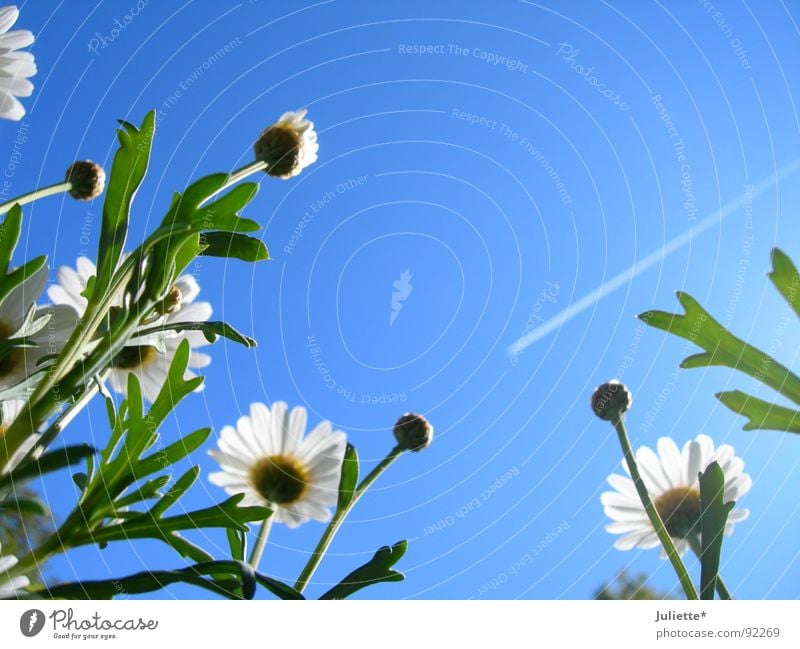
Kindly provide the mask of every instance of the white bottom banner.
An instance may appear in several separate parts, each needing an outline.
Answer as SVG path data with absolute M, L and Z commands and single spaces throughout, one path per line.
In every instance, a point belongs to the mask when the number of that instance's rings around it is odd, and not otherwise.
M 428 647 L 443 641 L 454 647 L 536 647 L 583 643 L 579 646 L 620 648 L 684 646 L 739 647 L 800 647 L 800 603 L 767 601 L 700 602 L 658 601 L 598 601 L 578 602 L 556 601 L 406 601 L 282 602 L 134 601 L 109 602 L 0 602 L 0 647 L 78 646 L 159 647 L 194 640 L 206 647 L 218 642 L 227 649 L 234 646 L 297 647 L 395 648 Z

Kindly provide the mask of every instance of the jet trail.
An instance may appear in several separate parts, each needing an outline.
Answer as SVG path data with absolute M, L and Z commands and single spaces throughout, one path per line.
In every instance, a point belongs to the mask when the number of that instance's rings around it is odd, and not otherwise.
M 557 314 L 529 332 L 507 347 L 507 354 L 514 356 L 519 354 L 526 348 L 569 321 L 668 256 L 687 245 L 693 238 L 721 222 L 728 216 L 740 208 L 744 203 L 746 195 L 754 198 L 774 186 L 780 181 L 800 168 L 800 157 L 780 169 L 754 186 L 752 190 L 726 203 L 718 210 L 699 221 L 696 225 L 674 238 L 632 265 L 627 269 L 614 276 L 600 286 L 571 304 Z

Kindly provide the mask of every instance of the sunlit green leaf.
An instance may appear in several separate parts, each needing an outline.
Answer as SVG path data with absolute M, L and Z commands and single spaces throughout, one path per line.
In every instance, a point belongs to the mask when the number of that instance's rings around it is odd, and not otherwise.
M 717 584 L 723 537 L 728 515 L 735 503 L 731 502 L 724 503 L 723 499 L 725 483 L 725 476 L 718 463 L 714 461 L 699 475 L 701 510 L 701 584 L 700 595 L 701 599 L 713 599 Z
M 353 571 L 338 584 L 324 594 L 320 599 L 329 600 L 337 600 L 344 599 L 365 587 L 382 582 L 392 582 L 404 580 L 404 575 L 391 568 L 400 560 L 407 550 L 407 541 L 401 541 L 390 547 L 386 546 L 379 549 L 368 563 Z
M 681 367 L 692 368 L 711 366 L 722 366 L 737 369 L 760 381 L 800 405 L 800 378 L 770 356 L 736 337 L 715 320 L 696 300 L 686 293 L 678 292 L 677 297 L 684 309 L 685 314 L 674 314 L 661 311 L 650 311 L 638 316 L 641 320 L 650 325 L 686 339 L 701 347 L 705 351 L 688 357 L 681 363 Z
M 126 239 L 132 201 L 147 171 L 155 126 L 156 111 L 150 111 L 145 117 L 140 128 L 120 119 L 121 128 L 118 132 L 120 147 L 115 154 L 106 190 L 98 254 L 98 273 L 95 282 L 95 292 L 102 292 L 109 286 L 112 276 L 118 265 Z
M 21 231 L 21 227 L 23 215 L 22 209 L 19 204 L 15 204 L 6 215 L 2 223 L 0 223 L 0 276 L 5 276 L 18 242 Z
M 252 263 L 269 259 L 269 255 L 266 245 L 260 239 L 233 232 L 214 231 L 205 233 L 201 239 L 203 246 L 201 255 L 214 257 L 233 258 Z
M 795 266 L 787 255 L 777 248 L 774 248 L 772 252 L 772 259 L 773 269 L 768 275 L 772 282 L 781 294 L 787 301 L 793 309 L 796 315 L 800 317 L 800 275 Z
M 171 331 L 175 332 L 194 331 L 200 331 L 210 343 L 216 342 L 219 336 L 221 336 L 248 347 L 256 347 L 258 342 L 254 339 L 243 334 L 227 323 L 220 321 L 206 321 L 202 322 L 183 322 L 167 323 L 153 327 L 149 327 L 140 333 L 147 334 Z
M 352 500 L 358 482 L 359 474 L 359 466 L 358 455 L 355 447 L 348 443 L 346 449 L 343 459 L 340 478 L 337 509 L 340 511 L 346 508 Z
M 715 395 L 723 404 L 731 410 L 748 418 L 748 422 L 744 425 L 743 430 L 753 430 L 757 429 L 782 431 L 800 433 L 800 411 L 777 405 L 755 397 L 739 390 L 720 392 Z

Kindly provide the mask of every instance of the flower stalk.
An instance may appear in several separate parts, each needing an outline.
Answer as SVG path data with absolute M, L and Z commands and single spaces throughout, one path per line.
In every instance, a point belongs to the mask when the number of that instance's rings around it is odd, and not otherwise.
M 47 186 L 27 193 L 0 204 L 0 214 L 8 213 L 14 205 L 18 204 L 21 206 L 35 201 L 42 198 L 68 192 L 72 189 L 72 183 L 66 181 Z
M 609 413 L 611 422 L 617 433 L 626 463 L 629 468 L 634 485 L 647 515 L 677 575 L 683 589 L 688 599 L 698 599 L 697 591 L 679 554 L 649 494 L 642 478 L 628 437 L 621 410 L 620 408 L 614 412 Z
M 298 592 L 303 592 L 321 562 L 336 534 L 349 513 L 355 505 L 372 484 L 377 480 L 406 449 L 398 444 L 387 455 L 361 482 L 354 491 L 352 499 L 346 506 L 337 510 L 299 576 L 294 587 Z

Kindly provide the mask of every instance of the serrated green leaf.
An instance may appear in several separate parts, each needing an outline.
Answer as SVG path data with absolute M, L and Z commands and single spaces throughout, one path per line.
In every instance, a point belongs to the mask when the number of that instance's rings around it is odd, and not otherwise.
M 342 463 L 339 486 L 337 510 L 341 511 L 348 507 L 352 501 L 355 489 L 358 483 L 359 473 L 359 463 L 357 451 L 354 446 L 348 443 L 345 452 Z
M 93 542 L 106 542 L 136 538 L 150 538 L 161 539 L 173 532 L 206 528 L 230 528 L 242 531 L 247 531 L 246 523 L 263 520 L 270 514 L 270 509 L 263 507 L 238 507 L 244 495 L 240 494 L 231 497 L 219 504 L 203 509 L 168 517 L 158 517 L 149 512 L 144 512 L 121 523 L 103 527 L 92 534 Z
M 118 132 L 120 146 L 115 155 L 106 189 L 97 263 L 98 271 L 95 283 L 95 292 L 103 292 L 109 285 L 119 262 L 126 239 L 132 201 L 147 171 L 155 128 L 155 111 L 149 111 L 144 119 L 140 129 L 127 122 L 119 120 L 122 127 Z
M 190 346 L 188 340 L 183 339 L 177 348 L 170 367 L 167 378 L 149 412 L 148 417 L 152 425 L 158 426 L 180 401 L 200 386 L 203 380 L 200 376 L 188 380 L 184 379 L 188 364 L 190 353 Z
M 117 596 L 128 596 L 156 591 L 176 583 L 184 583 L 197 586 L 228 598 L 240 598 L 236 591 L 245 590 L 252 598 L 256 578 L 249 566 L 233 561 L 213 561 L 200 563 L 183 569 L 171 570 L 146 571 L 114 579 L 104 580 L 90 580 L 57 585 L 32 594 L 31 597 L 58 599 L 110 599 Z M 228 580 L 207 579 L 207 574 L 221 574 L 231 576 Z
M 788 432 L 800 433 L 800 411 L 784 407 L 755 397 L 739 390 L 716 393 L 716 398 L 732 411 L 748 418 L 748 422 L 743 426 L 743 430 L 776 430 Z
M 232 232 L 254 232 L 260 230 L 261 226 L 258 222 L 241 217 L 237 214 L 256 196 L 259 186 L 255 183 L 241 183 L 231 189 L 219 199 L 200 209 L 191 217 L 192 222 L 201 225 L 203 230 L 222 230 Z
M 701 569 L 701 581 L 700 598 L 707 600 L 713 599 L 717 584 L 723 537 L 728 516 L 735 503 L 731 502 L 724 503 L 723 499 L 725 483 L 725 476 L 718 462 L 714 461 L 699 475 L 701 512 L 701 551 L 700 555 Z
M 772 252 L 772 262 L 773 266 L 772 270 L 768 275 L 773 284 L 794 310 L 796 316 L 800 317 L 800 274 L 791 260 L 787 255 L 777 248 L 774 248 Z
M 740 370 L 782 394 L 796 403 L 800 404 L 800 378 L 767 354 L 736 337 L 715 320 L 696 300 L 686 293 L 678 292 L 677 297 L 684 309 L 685 314 L 674 314 L 661 311 L 651 311 L 637 316 L 645 323 L 691 341 L 703 349 L 702 353 L 688 357 L 681 363 L 681 367 L 692 368 L 711 366 L 722 366 Z
M 247 262 L 253 263 L 269 259 L 269 253 L 264 242 L 256 238 L 237 233 L 215 231 L 204 233 L 201 239 L 203 246 L 200 254 L 204 256 L 227 258 L 235 258 Z
M 189 434 L 175 442 L 140 460 L 135 469 L 135 475 L 140 478 L 166 468 L 187 456 L 202 445 L 208 438 L 211 432 L 211 428 L 203 428 Z
M 168 473 L 157 477 L 133 488 L 131 492 L 115 500 L 115 507 L 125 507 L 142 501 L 160 497 L 160 490 L 170 482 L 171 477 Z
M 248 347 L 256 347 L 258 342 L 254 339 L 243 334 L 227 323 L 222 321 L 205 321 L 203 322 L 183 322 L 167 323 L 142 330 L 140 335 L 148 335 L 159 332 L 174 331 L 174 332 L 195 331 L 200 331 L 210 343 L 214 343 L 221 336 Z
M 390 547 L 386 546 L 379 549 L 368 563 L 353 571 L 341 582 L 325 593 L 320 599 L 327 600 L 339 600 L 344 599 L 365 587 L 382 582 L 392 582 L 404 580 L 404 575 L 391 568 L 400 560 L 407 550 L 407 541 L 401 541 Z
M 200 467 L 194 466 L 181 476 L 175 483 L 151 508 L 149 514 L 155 517 L 160 517 L 194 484 L 198 477 L 200 472 Z

